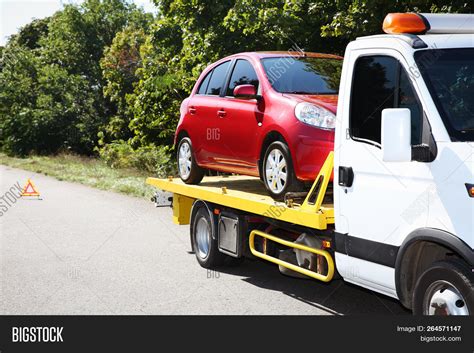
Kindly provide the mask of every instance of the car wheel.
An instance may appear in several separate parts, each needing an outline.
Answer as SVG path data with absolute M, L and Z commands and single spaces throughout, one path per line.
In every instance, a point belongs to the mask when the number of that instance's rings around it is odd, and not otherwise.
M 459 260 L 437 261 L 423 273 L 416 282 L 413 299 L 413 313 L 417 315 L 470 315 L 474 314 L 474 277 L 470 268 L 463 262 Z
M 264 158 L 262 171 L 264 184 L 271 196 L 276 199 L 282 199 L 287 192 L 292 191 L 299 191 L 303 190 L 303 184 L 297 180 L 293 167 L 290 153 L 288 147 L 284 142 L 277 141 L 270 144 L 267 149 Z
M 191 234 L 192 247 L 198 262 L 202 267 L 210 269 L 221 265 L 225 262 L 226 255 L 219 251 L 215 233 L 215 226 L 213 226 L 214 220 L 209 211 L 204 205 L 200 205 L 195 214 L 192 221 Z
M 203 178 L 204 174 L 204 170 L 198 166 L 195 160 L 193 151 L 191 141 L 188 137 L 186 137 L 180 140 L 177 151 L 177 157 L 178 169 L 179 175 L 183 182 L 187 184 L 199 184 Z

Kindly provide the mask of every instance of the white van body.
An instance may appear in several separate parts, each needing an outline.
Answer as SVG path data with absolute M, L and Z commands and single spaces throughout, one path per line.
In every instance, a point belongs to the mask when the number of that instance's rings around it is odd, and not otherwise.
M 463 243 L 472 250 L 474 246 L 474 199 L 469 197 L 466 191 L 466 183 L 474 183 L 474 141 L 454 142 L 451 138 L 414 59 L 414 53 L 421 50 L 467 48 L 474 48 L 474 34 L 435 34 L 421 35 L 414 38 L 401 35 L 379 35 L 361 38 L 349 44 L 346 50 L 340 86 L 335 144 L 335 180 L 338 180 L 339 166 L 351 166 L 354 173 L 354 180 L 351 187 L 338 187 L 334 194 L 334 202 L 337 233 L 353 237 L 354 242 L 360 241 L 360 246 L 372 246 L 378 253 L 386 251 L 388 259 L 375 262 L 368 255 L 364 258 L 336 252 L 336 261 L 339 272 L 345 280 L 399 299 L 396 283 L 396 272 L 396 260 L 404 244 L 416 237 L 425 238 L 433 237 L 444 243 Z M 396 58 L 407 72 L 429 122 L 437 150 L 436 157 L 432 162 L 409 161 L 405 162 L 383 162 L 381 146 L 351 138 L 349 131 L 351 95 L 353 72 L 357 58 L 373 55 L 382 55 Z M 413 40 L 420 40 L 427 45 L 423 48 L 414 48 Z

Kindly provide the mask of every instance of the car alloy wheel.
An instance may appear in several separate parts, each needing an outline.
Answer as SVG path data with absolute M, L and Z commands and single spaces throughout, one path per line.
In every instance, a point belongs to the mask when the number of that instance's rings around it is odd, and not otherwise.
M 265 169 L 267 186 L 273 193 L 277 194 L 281 192 L 285 187 L 287 180 L 287 162 L 282 152 L 278 149 L 274 149 L 270 151 L 270 152 L 266 161 Z
M 192 162 L 192 158 L 191 149 L 188 143 L 184 142 L 185 143 L 182 143 L 179 149 L 178 163 L 179 171 L 181 178 L 186 179 L 188 178 L 191 172 Z

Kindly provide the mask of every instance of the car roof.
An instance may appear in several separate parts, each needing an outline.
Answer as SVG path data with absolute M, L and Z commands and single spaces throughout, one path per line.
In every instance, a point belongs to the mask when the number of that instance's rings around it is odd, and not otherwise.
M 302 57 L 321 58 L 342 59 L 342 57 L 337 55 L 320 53 L 300 51 L 256 51 L 252 52 L 247 52 L 237 53 L 229 56 L 226 58 L 231 58 L 241 56 L 248 56 L 260 59 L 264 58 L 279 57 Z

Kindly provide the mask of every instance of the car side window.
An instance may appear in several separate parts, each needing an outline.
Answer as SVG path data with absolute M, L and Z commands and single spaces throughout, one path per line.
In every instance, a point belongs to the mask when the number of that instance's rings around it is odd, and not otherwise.
M 234 67 L 226 92 L 226 96 L 234 96 L 233 92 L 236 86 L 246 84 L 250 84 L 254 86 L 257 92 L 259 83 L 258 77 L 252 65 L 249 61 L 242 59 L 238 59 Z
M 351 99 L 350 122 L 350 133 L 353 138 L 376 144 L 381 144 L 381 114 L 383 109 L 390 108 L 407 108 L 411 109 L 412 125 L 412 144 L 418 144 L 421 140 L 422 108 L 412 87 L 407 73 L 398 60 L 389 56 L 378 55 L 361 57 L 356 62 L 354 69 Z
M 225 82 L 226 75 L 230 62 L 231 61 L 227 61 L 219 65 L 214 68 L 207 87 L 206 92 L 207 95 L 219 95 L 223 86 L 224 86 Z
M 213 73 L 212 69 L 205 77 L 201 82 L 201 83 L 198 89 L 197 94 L 206 94 L 206 89 L 207 91 L 208 84 L 212 75 L 212 71 Z

